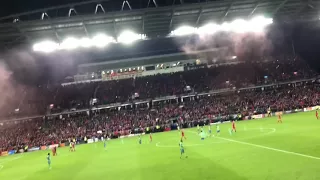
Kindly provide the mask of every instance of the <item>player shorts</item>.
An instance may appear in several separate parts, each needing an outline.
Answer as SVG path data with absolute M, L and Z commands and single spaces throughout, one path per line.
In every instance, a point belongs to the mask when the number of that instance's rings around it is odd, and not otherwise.
M 206 139 L 202 137 L 201 140 L 202 140 Z
M 220 133 L 220 130 L 217 130 L 217 133 Z
M 184 149 L 180 149 L 181 154 L 185 153 L 184 152 Z
M 212 132 L 210 129 L 209 131 L 210 135 Z

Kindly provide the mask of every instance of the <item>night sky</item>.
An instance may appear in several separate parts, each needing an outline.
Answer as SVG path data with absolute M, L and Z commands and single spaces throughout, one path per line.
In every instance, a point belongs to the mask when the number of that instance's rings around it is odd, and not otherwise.
M 183 45 L 190 42 L 188 39 L 177 42 L 176 40 L 166 39 L 160 40 L 151 40 L 147 42 L 142 42 L 132 47 L 113 47 L 103 52 L 87 52 L 84 59 L 82 54 L 71 54 L 57 55 L 49 57 L 37 56 L 31 54 L 24 50 L 16 50 L 12 53 L 13 57 L 6 60 L 16 79 L 25 83 L 38 84 L 57 81 L 66 76 L 75 73 L 75 67 L 80 63 L 96 61 L 101 61 L 110 58 L 110 54 L 127 54 L 127 58 L 133 56 L 142 56 L 162 53 L 163 51 L 172 52 L 181 50 Z M 291 45 L 293 41 L 296 53 L 304 58 L 311 65 L 319 71 L 320 69 L 320 52 L 320 35 L 319 33 L 320 29 L 311 24 L 315 24 L 320 23 L 320 22 L 309 22 L 307 26 L 303 24 L 289 25 L 283 24 L 275 25 L 269 33 L 268 37 L 276 50 L 280 51 L 285 49 L 292 52 Z M 0 17 L 12 14 L 53 6 L 76 2 L 81 2 L 81 0 L 13 0 L 9 1 L 1 2 L 1 7 Z M 145 7 L 148 1 L 149 0 L 131 0 L 130 3 L 133 8 Z M 123 1 L 119 0 L 110 0 L 110 8 L 119 9 Z M 157 0 L 159 5 L 172 4 L 173 0 Z M 23 60 L 26 56 L 33 60 L 32 65 L 24 60 Z M 186 2 L 193 2 L 196 0 L 183 0 Z M 56 61 L 56 59 L 65 59 L 65 61 Z M 106 54 L 108 54 L 107 58 L 102 57 Z M 29 73 L 28 77 L 24 76 Z M 178 4 L 180 0 L 176 0 Z

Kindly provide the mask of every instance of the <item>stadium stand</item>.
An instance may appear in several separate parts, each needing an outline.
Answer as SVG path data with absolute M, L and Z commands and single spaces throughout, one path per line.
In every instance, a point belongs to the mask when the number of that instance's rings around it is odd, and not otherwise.
M 35 93 L 39 94 L 37 101 L 29 99 L 36 96 L 27 95 L 22 104 L 25 110 L 32 109 L 43 109 L 45 102 L 54 99 L 56 104 L 59 104 L 61 113 L 54 114 L 53 111 L 45 116 L 16 120 L 7 120 L 0 123 L 2 131 L 0 138 L 1 151 L 21 148 L 27 146 L 32 147 L 46 145 L 59 142 L 67 142 L 69 138 L 77 137 L 78 141 L 83 141 L 84 137 L 97 137 L 105 135 L 112 137 L 141 132 L 148 126 L 152 132 L 175 128 L 176 122 L 185 127 L 192 127 L 199 123 L 205 123 L 233 119 L 239 113 L 240 117 L 253 118 L 255 114 L 265 114 L 270 106 L 273 112 L 300 109 L 319 104 L 319 87 L 314 83 L 316 74 L 300 58 L 285 58 L 288 61 L 276 59 L 261 63 L 249 62 L 227 65 L 216 65 L 209 67 L 192 65 L 197 69 L 180 72 L 133 78 L 86 83 L 77 83 L 52 89 L 48 92 L 49 87 L 30 89 L 30 94 Z M 98 104 L 93 104 L 89 101 L 94 97 L 101 100 Z M 134 93 L 139 93 L 138 97 L 133 97 Z M 28 111 L 30 115 L 35 111 Z M 97 134 L 101 130 L 104 134 Z M 70 110 L 63 112 L 64 108 Z M 190 85 L 190 89 L 185 88 Z M 268 77 L 264 77 L 267 73 Z

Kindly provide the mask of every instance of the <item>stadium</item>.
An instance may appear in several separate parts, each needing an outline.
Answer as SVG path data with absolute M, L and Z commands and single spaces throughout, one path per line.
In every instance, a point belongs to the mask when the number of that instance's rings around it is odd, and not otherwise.
M 0 87 L 2 100 L 0 104 L 0 179 L 26 180 L 51 179 L 162 179 L 220 179 L 241 180 L 262 179 L 301 180 L 320 179 L 320 149 L 319 140 L 320 120 L 318 114 L 320 98 L 318 51 L 319 11 L 320 1 L 316 0 L 241 0 L 99 0 L 71 1 L 61 3 L 52 1 L 31 3 L 22 2 L 12 9 L 6 4 L 7 9 L 0 13 Z

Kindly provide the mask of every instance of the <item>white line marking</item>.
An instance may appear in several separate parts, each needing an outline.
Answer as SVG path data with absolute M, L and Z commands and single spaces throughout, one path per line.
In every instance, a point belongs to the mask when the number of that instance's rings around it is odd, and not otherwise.
M 0 164 L 0 170 L 2 170 L 4 166 Z
M 256 147 L 257 147 L 261 148 L 275 151 L 294 155 L 308 158 L 320 160 L 320 157 L 317 157 L 309 155 L 293 152 L 279 149 L 269 147 L 261 145 L 249 143 L 247 142 L 239 141 L 231 139 L 219 137 L 217 137 L 215 138 L 222 139 L 228 141 L 237 143 L 251 146 Z
M 10 162 L 21 158 L 24 156 L 21 155 L 16 157 L 15 157 L 11 159 L 6 159 L 2 161 L 0 161 L 0 164 L 7 163 L 5 162 Z
M 217 144 L 226 143 L 222 141 L 220 142 L 213 142 L 206 144 L 191 144 L 187 145 L 189 144 L 184 144 L 185 147 L 200 146 L 202 146 L 214 144 Z M 160 145 L 160 142 L 157 142 L 156 145 L 157 147 L 164 148 L 174 148 L 179 147 L 179 145 L 175 146 L 171 145 Z

